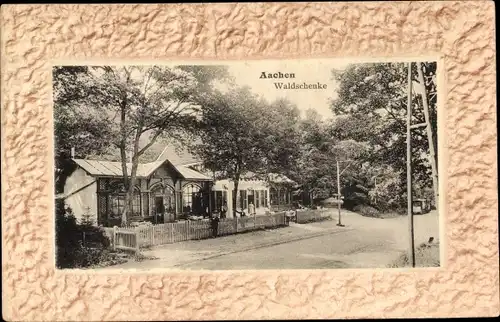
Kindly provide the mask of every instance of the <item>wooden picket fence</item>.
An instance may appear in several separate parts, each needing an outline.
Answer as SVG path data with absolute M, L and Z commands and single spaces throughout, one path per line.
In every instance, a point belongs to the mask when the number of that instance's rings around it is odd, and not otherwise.
M 129 250 L 138 252 L 141 248 L 168 244 L 190 240 L 197 240 L 206 239 L 212 237 L 212 228 L 210 220 L 201 220 L 199 221 L 188 221 L 173 223 L 132 227 L 122 227 L 104 228 L 105 233 L 109 238 L 114 249 Z M 286 225 L 285 212 L 262 216 L 221 219 L 218 226 L 218 236 L 224 236 L 242 232 L 268 228 L 275 228 Z

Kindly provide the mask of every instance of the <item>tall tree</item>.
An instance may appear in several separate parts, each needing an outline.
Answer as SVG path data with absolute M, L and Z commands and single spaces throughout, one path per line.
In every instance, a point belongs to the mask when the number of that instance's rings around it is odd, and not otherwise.
M 268 148 L 266 158 L 267 167 L 263 170 L 268 173 L 275 172 L 281 173 L 285 175 L 290 175 L 290 171 L 294 166 L 300 156 L 300 143 L 301 138 L 300 127 L 300 111 L 297 106 L 293 104 L 287 99 L 281 98 L 269 103 L 263 100 L 260 104 L 265 110 L 262 115 L 263 117 L 259 126 L 263 130 L 265 134 L 264 138 L 265 144 Z
M 310 109 L 305 111 L 305 117 L 298 122 L 298 130 L 300 137 L 296 147 L 300 150 L 295 162 L 290 170 L 289 176 L 301 185 L 304 192 L 312 193 L 312 197 L 328 197 L 334 187 L 334 180 L 331 169 L 332 166 L 330 158 L 327 154 L 331 141 L 331 138 L 326 131 L 326 124 L 316 110 Z
M 87 72 L 64 84 L 64 91 L 76 91 L 80 93 L 77 97 L 73 97 L 71 101 L 75 111 L 86 111 L 107 125 L 101 128 L 110 134 L 108 138 L 111 145 L 119 150 L 125 190 L 125 204 L 122 215 L 122 224 L 126 224 L 136 182 L 139 159 L 161 136 L 170 135 L 190 129 L 196 122 L 200 107 L 193 103 L 197 84 L 196 78 L 190 73 L 177 68 L 172 68 L 161 66 L 94 66 L 87 69 Z M 146 143 L 141 146 L 141 141 Z
M 212 95 L 205 97 L 202 121 L 203 127 L 199 142 L 191 147 L 192 151 L 204 160 L 205 167 L 233 181 L 235 192 L 237 192 L 239 183 L 242 176 L 248 173 L 252 173 L 261 178 L 269 172 L 279 168 L 286 167 L 291 161 L 295 147 L 290 143 L 294 136 L 294 119 L 299 116 L 297 109 L 282 99 L 271 104 L 253 94 L 249 88 L 232 88 L 226 92 L 216 92 Z M 236 193 L 233 193 L 233 210 L 236 210 Z
M 368 142 L 371 152 L 367 160 L 372 168 L 386 169 L 378 174 L 378 187 L 389 186 L 394 187 L 396 182 L 400 183 L 398 190 L 392 192 L 403 196 L 406 183 L 405 169 L 406 165 L 405 153 L 406 143 L 406 125 L 405 121 L 407 104 L 407 65 L 402 63 L 381 63 L 377 64 L 360 64 L 352 65 L 342 71 L 334 71 L 334 77 L 339 83 L 338 97 L 332 102 L 332 110 L 337 117 L 331 128 L 331 135 L 343 139 L 350 138 L 360 142 Z M 423 186 L 431 185 L 430 169 L 428 158 L 428 143 L 424 128 L 412 131 L 413 148 L 412 153 L 412 163 L 416 183 Z M 413 102 L 414 118 L 411 123 L 423 123 L 422 102 L 418 90 L 422 88 L 422 84 L 414 83 L 415 92 Z M 430 100 L 431 125 L 436 130 L 436 94 Z M 435 70 L 435 63 L 426 63 L 426 76 L 431 79 Z M 412 72 L 415 80 L 417 75 L 415 63 Z M 426 84 L 428 90 L 432 88 L 433 84 Z M 394 175 L 400 175 L 399 180 L 394 179 Z M 389 200 L 403 199 L 390 197 Z
M 109 146 L 108 142 L 112 135 L 111 131 L 109 131 L 107 120 L 100 117 L 99 113 L 93 113 L 89 107 L 84 104 L 75 104 L 76 101 L 84 102 L 87 94 L 80 84 L 85 81 L 91 81 L 88 74 L 89 68 L 85 66 L 57 66 L 53 68 L 53 90 L 54 112 L 54 120 L 56 193 L 62 193 L 66 178 L 70 173 L 72 169 L 70 160 L 72 148 L 78 147 L 77 153 L 84 156 L 94 153 L 100 154 L 108 152 Z

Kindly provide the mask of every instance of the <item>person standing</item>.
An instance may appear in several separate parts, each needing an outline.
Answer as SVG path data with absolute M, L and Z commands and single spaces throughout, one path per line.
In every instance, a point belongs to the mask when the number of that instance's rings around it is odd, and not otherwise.
M 226 218 L 227 214 L 227 202 L 224 202 L 223 206 L 221 208 L 221 218 Z
M 216 238 L 218 234 L 219 217 L 216 213 L 212 215 L 211 219 L 212 237 L 212 238 Z
M 248 209 L 249 215 L 254 216 L 255 216 L 256 212 L 256 210 L 254 205 L 251 201 L 248 206 Z

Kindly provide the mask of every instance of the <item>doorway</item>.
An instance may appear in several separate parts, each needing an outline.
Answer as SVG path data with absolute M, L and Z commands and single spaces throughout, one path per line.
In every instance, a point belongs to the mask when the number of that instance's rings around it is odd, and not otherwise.
M 163 197 L 161 196 L 155 196 L 154 203 L 155 201 L 155 223 L 163 223 L 164 219 L 163 217 L 165 212 L 164 201 Z
M 255 203 L 255 195 L 253 190 L 248 190 L 248 194 L 247 196 L 248 202 L 248 204 L 249 206 L 251 202 L 254 206 L 256 206 Z

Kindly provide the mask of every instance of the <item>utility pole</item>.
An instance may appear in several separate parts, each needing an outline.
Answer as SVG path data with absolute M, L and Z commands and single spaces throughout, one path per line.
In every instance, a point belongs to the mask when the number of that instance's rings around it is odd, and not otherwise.
M 430 120 L 428 101 L 427 92 L 425 86 L 425 82 L 422 69 L 422 63 L 417 63 L 417 67 L 419 82 L 423 87 L 422 95 L 423 109 L 425 119 L 427 135 L 429 145 L 430 155 L 430 159 L 432 171 L 432 178 L 434 191 L 435 203 L 436 209 L 438 209 L 439 194 L 438 183 L 438 174 L 436 162 L 436 157 L 434 144 L 432 130 Z
M 336 163 L 337 167 L 337 190 L 338 194 L 337 195 L 338 213 L 338 222 L 337 226 L 341 226 L 341 227 L 345 226 L 341 223 L 341 200 L 340 181 L 340 169 L 339 162 L 338 159 Z
M 411 131 L 412 127 L 411 123 L 412 109 L 412 64 L 411 61 L 408 65 L 408 81 L 407 116 L 407 209 L 408 219 L 409 241 L 409 260 L 412 267 L 415 267 L 415 259 L 414 236 L 413 214 L 412 181 L 412 167 L 411 163 L 412 159 L 411 156 L 412 152 L 411 147 Z

